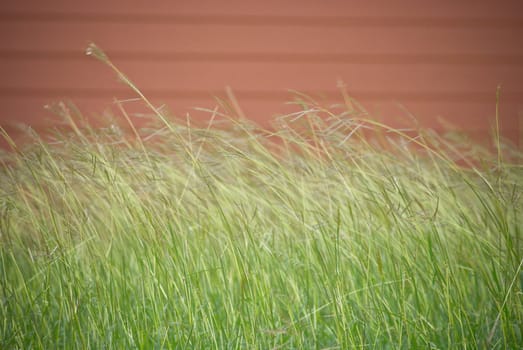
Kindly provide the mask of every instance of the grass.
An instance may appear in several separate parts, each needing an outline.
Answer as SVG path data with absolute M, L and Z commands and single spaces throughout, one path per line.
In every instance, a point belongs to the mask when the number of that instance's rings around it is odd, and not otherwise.
M 340 114 L 308 103 L 301 114 L 281 117 L 272 132 L 244 120 L 230 119 L 222 125 L 215 110 L 208 127 L 173 121 L 154 109 L 157 124 L 120 134 L 121 125 L 110 128 L 80 127 L 70 109 L 62 108 L 73 132 L 56 134 L 52 143 L 33 134 L 34 144 L 24 148 L 11 143 L 15 151 L 3 155 L 0 176 L 0 348 L 142 348 L 350 349 L 354 348 L 517 349 L 523 344 L 523 225 L 521 152 L 496 137 L 494 152 L 473 142 L 454 141 L 422 129 L 410 134 L 361 117 L 363 112 L 348 103 Z

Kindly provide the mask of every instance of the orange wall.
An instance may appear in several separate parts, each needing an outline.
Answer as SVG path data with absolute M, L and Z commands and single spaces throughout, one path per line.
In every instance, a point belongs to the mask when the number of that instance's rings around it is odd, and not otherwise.
M 519 1 L 429 1 L 410 0 L 388 1 L 234 0 L 168 1 L 106 0 L 74 1 L 68 0 L 26 1 L 20 0 L 0 3 L 0 124 L 11 130 L 14 122 L 26 122 L 38 128 L 47 125 L 49 116 L 42 105 L 64 98 L 72 99 L 86 115 L 98 113 L 111 106 L 114 97 L 125 99 L 134 95 L 118 81 L 106 66 L 82 54 L 88 42 L 93 41 L 101 46 L 155 104 L 167 103 L 175 113 L 185 113 L 191 106 L 214 107 L 213 95 L 224 95 L 224 86 L 231 86 L 247 116 L 266 123 L 274 114 L 293 110 L 282 103 L 291 99 L 288 89 L 314 94 L 332 102 L 341 98 L 336 85 L 339 78 L 344 81 L 350 93 L 370 110 L 386 117 L 393 123 L 405 114 L 399 103 L 426 125 L 435 126 L 437 117 L 441 116 L 477 135 L 485 135 L 493 122 L 496 85 L 502 84 L 501 122 L 503 133 L 514 140 L 519 140 L 523 110 L 523 8 Z M 131 111 L 141 110 L 136 103 L 128 102 L 125 106 Z

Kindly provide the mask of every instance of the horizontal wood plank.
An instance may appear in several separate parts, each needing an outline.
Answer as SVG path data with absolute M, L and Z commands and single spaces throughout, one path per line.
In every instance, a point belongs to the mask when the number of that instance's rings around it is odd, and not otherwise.
M 446 0 L 428 3 L 415 0 L 385 1 L 369 1 L 361 0 L 351 1 L 349 5 L 346 0 L 317 1 L 313 0 L 274 0 L 258 1 L 228 0 L 224 1 L 204 0 L 191 2 L 162 0 L 151 3 L 139 0 L 116 0 L 112 1 L 94 0 L 88 2 L 61 0 L 35 1 L 27 0 L 3 1 L 0 7 L 1 13 L 22 12 L 50 13 L 123 14 L 157 15 L 188 14 L 213 15 L 248 15 L 305 16 L 340 16 L 344 15 L 361 16 L 380 16 L 384 17 L 399 16 L 403 17 L 422 16 L 441 18 L 458 17 L 475 18 L 479 17 L 500 18 L 522 18 L 520 1 L 511 0 L 494 4 L 486 0 L 471 2 Z
M 72 55 L 81 55 L 89 42 L 94 42 L 107 51 L 124 57 L 128 53 L 149 53 L 150 57 L 186 53 L 203 55 L 208 54 L 238 54 L 240 59 L 245 55 L 273 56 L 294 54 L 294 60 L 299 60 L 299 54 L 331 55 L 410 55 L 435 55 L 442 58 L 453 55 L 476 55 L 469 57 L 469 63 L 474 63 L 474 56 L 517 56 L 522 65 L 523 47 L 520 43 L 523 33 L 523 25 L 520 29 L 504 28 L 436 28 L 424 26 L 415 29 L 396 27 L 392 28 L 356 26 L 348 28 L 296 27 L 279 27 L 275 26 L 251 27 L 244 25 L 210 25 L 153 23 L 149 24 L 123 23 L 67 23 L 51 21 L 37 22 L 0 22 L 0 54 L 29 50 L 32 54 L 60 52 Z
M 489 98 L 495 95 L 496 87 L 501 83 L 503 95 L 508 99 L 523 99 L 523 66 L 491 66 L 487 67 L 443 65 L 393 65 L 337 64 L 243 63 L 213 62 L 157 62 L 153 64 L 138 62 L 115 62 L 143 92 L 163 96 L 182 93 L 192 94 L 221 93 L 227 85 L 235 90 L 266 94 L 278 94 L 289 89 L 306 92 L 331 93 L 337 90 L 336 84 L 339 79 L 345 82 L 350 92 L 356 95 L 372 95 L 382 98 L 405 98 L 417 96 L 421 99 L 455 99 L 472 100 Z M 45 93 L 46 88 L 53 93 L 64 94 L 74 90 L 88 94 L 95 94 L 101 90 L 125 91 L 130 89 L 117 80 L 113 71 L 100 62 L 87 57 L 78 61 L 35 60 L 31 59 L 17 60 L 0 58 L 0 92 L 5 93 Z
M 379 119 L 396 126 L 412 125 L 412 121 L 416 120 L 422 125 L 442 130 L 444 125 L 439 122 L 440 118 L 459 128 L 474 131 L 490 131 L 495 119 L 495 102 L 476 102 L 472 103 L 454 102 L 433 102 L 407 101 L 400 103 L 396 101 L 359 99 L 359 102 L 368 110 L 372 117 Z M 18 123 L 25 123 L 38 128 L 56 123 L 59 119 L 43 107 L 60 101 L 65 98 L 59 96 L 37 97 L 8 97 L 0 95 L 0 103 L 3 107 L 3 117 L 0 121 L 0 125 L 11 127 Z M 162 110 L 169 111 L 180 117 L 184 117 L 188 113 L 193 118 L 200 121 L 210 119 L 211 112 L 200 109 L 212 110 L 220 104 L 210 96 L 206 98 L 198 97 L 181 97 L 168 99 L 162 98 L 151 98 L 152 103 Z M 285 103 L 293 99 L 286 99 L 263 101 L 246 97 L 236 96 L 243 113 L 248 117 L 266 126 L 279 115 L 292 113 L 302 110 L 298 105 Z M 108 96 L 94 97 L 70 96 L 68 100 L 73 102 L 85 117 L 92 118 L 97 115 L 102 115 L 107 111 L 113 115 L 120 115 L 114 103 L 114 96 Z M 516 132 L 522 119 L 523 104 L 517 103 L 502 102 L 500 106 L 501 129 L 505 132 Z M 141 102 L 130 96 L 119 96 L 123 105 L 135 122 L 139 124 L 145 120 L 141 116 L 151 114 L 150 110 Z M 342 99 L 333 97 L 326 99 L 318 99 L 320 106 L 334 106 L 333 111 L 344 111 Z M 225 112 L 224 107 L 219 107 L 220 112 Z

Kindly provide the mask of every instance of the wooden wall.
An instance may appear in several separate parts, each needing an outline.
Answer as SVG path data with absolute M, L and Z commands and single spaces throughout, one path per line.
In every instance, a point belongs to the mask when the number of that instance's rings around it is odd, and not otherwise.
M 291 111 L 292 107 L 282 104 L 292 98 L 289 89 L 312 94 L 331 102 L 339 100 L 338 79 L 344 80 L 350 94 L 375 113 L 386 117 L 392 123 L 405 116 L 404 107 L 426 125 L 436 126 L 436 117 L 441 116 L 477 135 L 486 135 L 492 124 L 495 108 L 496 87 L 501 84 L 501 119 L 503 133 L 515 141 L 520 139 L 523 110 L 523 11 L 519 1 L 432 1 L 406 0 L 392 1 L 230 0 L 171 1 L 105 0 L 78 1 L 64 0 L 3 1 L 0 6 L 0 124 L 10 130 L 15 122 L 26 122 L 38 128 L 47 125 L 49 114 L 42 105 L 65 98 L 72 99 L 87 116 L 110 108 L 114 97 L 125 99 L 134 96 L 106 66 L 84 55 L 85 48 L 91 40 L 101 46 L 119 67 L 158 105 L 166 103 L 177 113 L 185 113 L 191 106 L 214 107 L 213 95 L 223 96 L 225 86 L 231 86 L 247 116 L 266 123 L 274 114 Z M 130 111 L 141 109 L 135 101 L 125 104 Z M 206 116 L 193 112 L 199 119 Z

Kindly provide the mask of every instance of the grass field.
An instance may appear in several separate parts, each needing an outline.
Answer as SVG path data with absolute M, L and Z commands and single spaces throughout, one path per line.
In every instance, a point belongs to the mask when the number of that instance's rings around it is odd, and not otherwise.
M 57 135 L 52 143 L 34 137 L 34 145 L 2 155 L 0 202 L 0 349 L 138 348 L 143 349 L 177 348 L 314 349 L 522 349 L 523 339 L 523 180 L 522 153 L 494 135 L 494 147 L 484 148 L 473 142 L 441 137 L 424 129 L 406 133 L 362 118 L 361 111 L 349 110 L 337 114 L 309 105 L 303 113 L 281 118 L 271 133 L 243 120 L 200 127 L 159 117 L 159 124 L 121 135 L 118 128 L 81 129 L 66 112 L 72 132 Z

